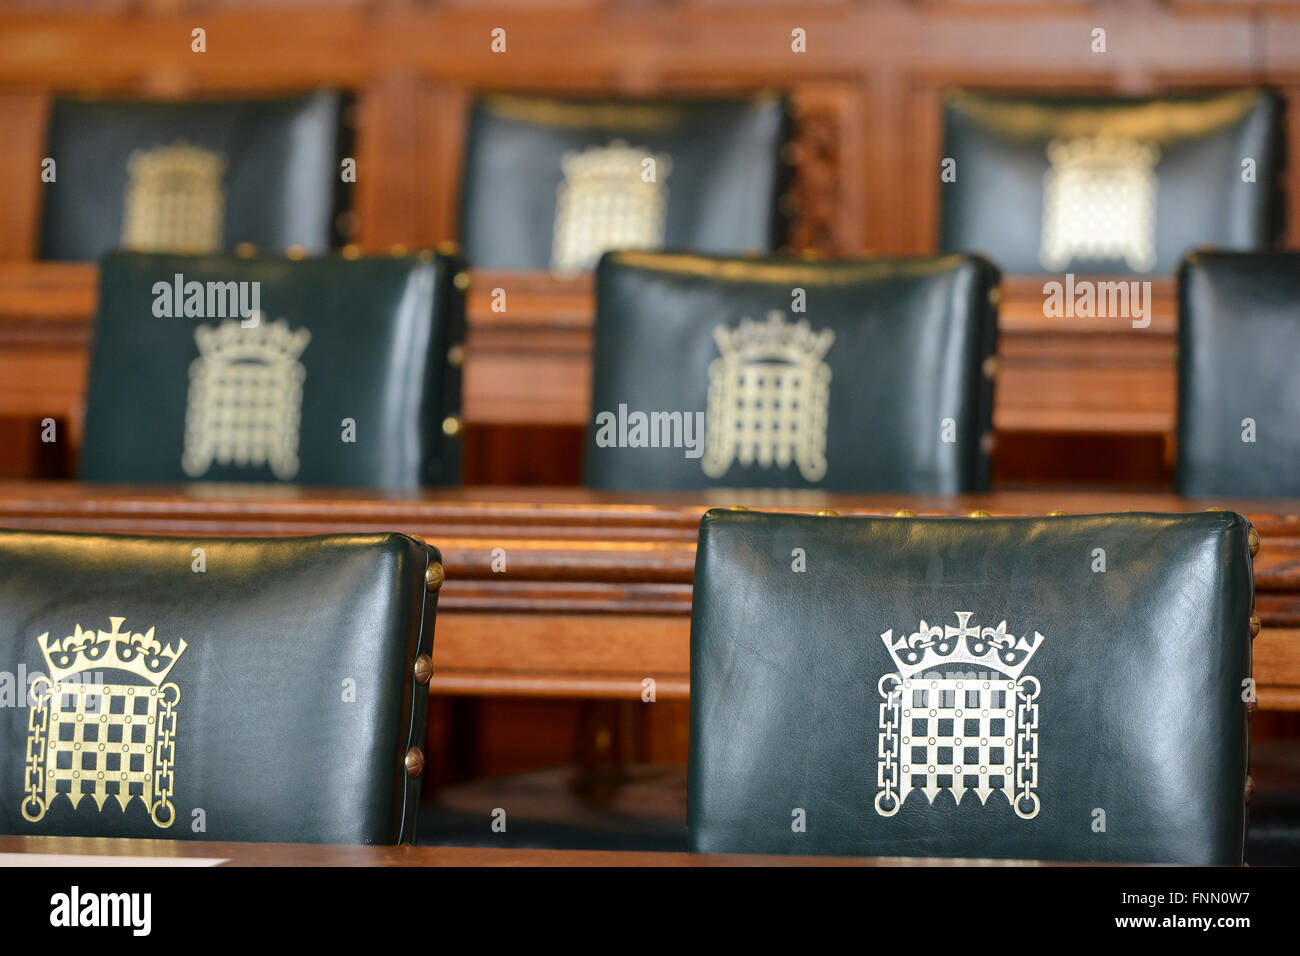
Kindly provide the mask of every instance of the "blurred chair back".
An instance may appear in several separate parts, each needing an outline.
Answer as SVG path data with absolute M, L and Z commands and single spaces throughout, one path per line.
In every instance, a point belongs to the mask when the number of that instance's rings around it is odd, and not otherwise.
M 55 101 L 49 124 L 46 155 L 54 160 L 56 178 L 46 185 L 41 257 L 48 260 L 94 260 L 114 249 L 154 252 L 219 253 L 246 243 L 269 253 L 281 253 L 296 245 L 309 254 L 323 254 L 336 242 L 345 195 L 339 160 L 351 149 L 345 96 L 336 92 L 322 91 L 279 98 L 190 102 L 62 98 Z
M 954 160 L 950 177 L 942 180 L 941 248 L 990 255 L 1008 274 L 1075 272 L 1172 275 L 1181 257 L 1203 243 L 1238 249 L 1260 249 L 1271 245 L 1280 230 L 1280 103 L 1274 95 L 1256 88 L 1209 95 L 1135 99 L 1088 97 L 1031 97 L 955 92 L 946 101 L 944 158 Z
M 84 481 L 166 483 L 190 480 L 284 482 L 317 485 L 406 489 L 459 482 L 460 366 L 464 333 L 464 279 L 458 259 L 432 253 L 397 258 L 243 259 L 118 253 L 106 258 L 101 269 L 99 309 L 94 329 L 80 470 Z
M 709 486 L 952 493 L 985 488 L 989 476 L 998 271 L 985 260 L 957 255 L 939 258 L 844 261 L 707 257 L 687 254 L 611 253 L 602 260 L 597 275 L 592 421 L 588 431 L 584 476 L 588 487 L 618 489 L 685 489 Z
M 1246 253 L 1197 252 L 1186 260 L 1179 273 L 1179 393 L 1177 486 L 1181 495 L 1300 497 L 1300 252 Z
M 468 259 L 480 268 L 580 273 L 590 270 L 604 250 L 688 247 L 716 253 L 768 252 L 782 242 L 777 203 L 786 177 L 781 153 L 790 133 L 787 105 L 779 96 L 701 100 L 556 99 L 500 95 L 481 98 L 474 106 L 468 135 L 461 204 L 461 237 Z
M 0 834 L 391 845 L 415 840 L 436 600 L 442 565 L 437 550 L 398 534 L 262 539 L 179 538 L 0 532 L 0 652 L 5 670 L 21 675 L 15 705 L 0 708 Z
M 1252 573 L 1248 521 L 1233 513 L 1084 515 L 1037 518 L 840 518 L 722 511 L 706 513 L 700 528 L 692 610 L 689 826 L 693 851 L 1239 865 L 1244 850 L 1248 717 L 1242 687 L 1251 674 Z M 806 555 L 804 568 L 791 567 L 795 547 Z

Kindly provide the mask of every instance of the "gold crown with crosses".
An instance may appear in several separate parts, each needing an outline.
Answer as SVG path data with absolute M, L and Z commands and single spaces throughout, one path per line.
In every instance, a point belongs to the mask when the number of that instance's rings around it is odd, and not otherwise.
M 794 363 L 820 361 L 834 342 L 834 331 L 828 328 L 814 333 L 806 319 L 793 323 L 786 322 L 783 312 L 775 310 L 768 312 L 766 321 L 760 322 L 744 317 L 734 329 L 720 326 L 714 330 L 714 338 L 723 357 L 738 357 L 742 361 L 782 360 Z
M 632 148 L 622 139 L 614 139 L 606 146 L 591 146 L 581 153 L 574 151 L 566 152 L 561 161 L 566 180 L 571 183 L 581 182 L 584 186 L 607 184 L 622 186 L 628 184 L 643 185 L 642 174 L 643 164 L 646 159 L 654 159 L 657 179 L 643 184 L 652 186 L 659 179 L 667 176 L 671 170 L 671 159 L 667 155 L 650 153 L 645 149 Z
M 1018 637 L 1007 632 L 1007 623 L 1004 619 L 995 627 L 971 625 L 972 611 L 957 611 L 958 625 L 930 625 L 923 618 L 917 630 L 908 635 L 900 634 L 895 638 L 892 629 L 880 635 L 902 678 L 906 679 L 932 668 L 966 665 L 976 668 L 992 668 L 1017 680 L 1032 657 L 1041 646 L 1044 636 L 1037 631 Z
M 306 328 L 291 330 L 285 318 L 271 322 L 260 322 L 255 326 L 246 327 L 234 319 L 227 319 L 216 328 L 200 325 L 195 329 L 195 337 L 200 353 L 207 359 L 232 362 L 242 359 L 275 360 L 292 361 L 298 358 L 310 342 L 312 333 Z
M 73 634 L 61 639 L 50 639 L 48 631 L 36 638 L 50 672 L 50 680 L 56 683 L 85 670 L 118 670 L 133 674 L 156 686 L 162 684 L 188 645 L 182 638 L 174 649 L 170 643 L 164 646 L 155 638 L 155 628 L 151 627 L 144 633 L 121 630 L 125 617 L 109 617 L 112 631 L 86 630 L 77 623 Z
M 1153 167 L 1161 155 L 1157 144 L 1140 142 L 1103 134 L 1095 136 L 1074 138 L 1069 140 L 1054 140 L 1047 146 L 1047 154 L 1054 167 L 1090 170 L 1103 169 L 1144 171 Z

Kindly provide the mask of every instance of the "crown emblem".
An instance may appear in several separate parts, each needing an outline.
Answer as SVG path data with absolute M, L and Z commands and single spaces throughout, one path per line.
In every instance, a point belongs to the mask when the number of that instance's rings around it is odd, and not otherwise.
M 572 151 L 565 153 L 560 163 L 567 182 L 594 188 L 623 188 L 629 183 L 640 185 L 644 159 L 654 158 L 656 166 L 656 178 L 661 175 L 666 177 L 671 170 L 671 158 L 665 155 L 650 156 L 645 148 L 631 148 L 622 139 L 614 139 L 606 147 L 592 146 L 580 153 Z
M 1017 680 L 1044 639 L 1040 633 L 1018 637 L 1008 632 L 1005 619 L 995 627 L 970 625 L 971 611 L 958 611 L 958 625 L 931 625 L 922 619 L 917 630 L 908 635 L 900 633 L 896 639 L 892 628 L 880 635 L 901 676 L 907 678 L 939 666 L 960 664 L 993 668 Z
M 56 683 L 84 670 L 118 670 L 130 673 L 159 687 L 188 646 L 182 638 L 174 649 L 170 643 L 164 646 L 155 638 L 155 628 L 151 627 L 144 633 L 121 630 L 125 617 L 109 617 L 111 631 L 83 629 L 80 624 L 76 624 L 72 635 L 59 639 L 50 639 L 48 632 L 39 636 L 37 641 L 50 672 L 50 679 Z
M 760 322 L 744 317 L 733 330 L 722 325 L 714 329 L 714 337 L 723 358 L 733 358 L 745 362 L 768 361 L 783 361 L 795 364 L 821 362 L 835 340 L 834 331 L 830 329 L 814 332 L 806 318 L 794 323 L 787 322 L 782 311 L 775 310 L 768 313 L 765 321 Z
M 1067 169 L 1085 169 L 1092 171 L 1125 172 L 1132 169 L 1145 169 L 1154 166 L 1161 152 L 1157 144 L 1104 135 L 1079 137 L 1068 140 L 1054 140 L 1047 146 L 1047 155 L 1055 167 Z
M 255 326 L 246 327 L 232 319 L 227 319 L 216 328 L 200 325 L 195 329 L 195 340 L 201 355 L 210 360 L 223 362 L 254 361 L 263 363 L 294 362 L 299 358 L 311 340 L 311 333 L 306 327 L 291 331 L 287 321 L 283 318 L 272 322 L 260 322 Z

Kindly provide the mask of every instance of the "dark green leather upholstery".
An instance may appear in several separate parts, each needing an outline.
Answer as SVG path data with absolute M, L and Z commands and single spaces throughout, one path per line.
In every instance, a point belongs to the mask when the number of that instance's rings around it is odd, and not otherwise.
M 470 261 L 480 268 L 587 271 L 606 248 L 688 248 L 717 253 L 768 252 L 778 247 L 783 239 L 777 203 L 786 178 L 780 152 L 790 132 L 787 104 L 777 96 L 697 100 L 571 99 L 493 95 L 475 102 L 469 124 L 461 204 L 461 242 Z M 569 236 L 581 247 L 596 241 L 599 251 L 572 261 L 564 251 Z M 655 158 L 655 182 L 641 193 L 643 162 Z M 572 186 L 571 203 L 560 195 Z
M 415 658 L 432 650 L 437 592 L 426 590 L 426 570 L 439 552 L 405 535 L 384 534 L 262 539 L 179 538 L 0 532 L 0 669 L 17 678 L 0 686 L 0 756 L 0 833 L 298 843 L 390 844 L 414 841 L 421 782 L 404 769 L 408 750 L 423 745 L 429 689 L 414 678 Z
M 337 92 L 321 91 L 279 98 L 186 102 L 65 98 L 55 100 L 49 124 L 46 156 L 55 160 L 56 181 L 46 183 L 41 258 L 64 260 L 93 260 L 120 246 L 158 252 L 220 252 L 247 241 L 265 252 L 280 253 L 297 244 L 313 255 L 325 252 L 336 240 L 336 215 L 342 211 L 346 195 L 339 164 L 350 149 L 350 131 L 343 123 L 347 98 Z M 142 198 L 149 195 L 149 182 L 161 191 L 145 202 L 145 219 L 162 218 L 161 232 L 147 226 L 145 233 L 162 241 L 143 245 L 122 241 L 133 234 L 126 221 L 134 200 L 133 186 L 143 186 Z M 218 186 L 215 205 L 219 211 L 210 232 L 196 222 L 211 211 L 206 205 L 213 183 Z M 145 171 L 152 168 L 159 178 L 151 180 Z M 202 236 L 216 237 L 214 245 Z
M 1180 494 L 1296 497 L 1300 494 L 1300 252 L 1246 253 L 1198 252 L 1187 258 L 1179 273 L 1179 395 L 1177 483 Z
M 977 251 L 993 258 L 1006 273 L 1078 272 L 1171 274 L 1190 249 L 1206 244 L 1238 249 L 1267 248 L 1280 232 L 1280 103 L 1273 94 L 1253 88 L 1223 93 L 1163 98 L 1030 97 L 962 92 L 950 93 L 945 106 L 945 157 L 955 160 L 956 181 L 942 183 L 941 247 L 946 250 Z M 1243 160 L 1254 160 L 1254 182 L 1243 182 Z M 1045 208 L 1062 210 L 1049 227 L 1045 222 Z
M 693 851 L 1230 864 L 1243 861 L 1248 727 L 1242 684 L 1251 675 L 1252 572 L 1246 519 L 1227 512 L 965 519 L 833 517 L 710 511 L 701 522 L 693 595 L 689 804 L 690 845 Z M 793 571 L 792 550 L 803 549 L 806 571 Z M 1094 571 L 1098 548 L 1105 550 L 1105 572 Z
M 460 260 L 429 254 L 396 258 L 251 259 L 120 254 L 107 256 L 101 270 L 99 310 L 93 335 L 85 427 L 80 466 L 82 479 L 99 482 L 274 481 L 349 487 L 404 488 L 459 482 L 459 440 L 444 433 L 444 419 L 459 414 L 460 370 L 456 352 L 464 334 L 464 293 L 455 286 Z M 263 317 L 257 327 L 245 328 L 229 294 L 243 289 L 247 302 L 256 288 Z M 181 313 L 185 311 L 191 288 L 202 291 L 203 317 L 177 315 L 176 278 L 183 275 Z M 172 317 L 156 315 L 159 298 L 170 300 Z M 349 437 L 345 419 L 356 423 Z
M 611 253 L 598 266 L 592 406 L 584 471 L 586 485 L 597 488 L 810 487 L 841 491 L 907 491 L 949 493 L 982 489 L 988 482 L 993 381 L 985 373 L 996 346 L 995 268 L 983 259 L 954 255 L 939 258 L 842 261 L 719 258 L 685 254 Z M 681 412 L 679 447 L 663 447 L 663 419 L 650 431 L 662 447 L 631 447 L 638 436 L 632 413 Z M 703 420 L 705 443 L 697 457 L 687 457 L 685 424 Z M 619 420 L 615 432 L 600 427 L 610 415 Z

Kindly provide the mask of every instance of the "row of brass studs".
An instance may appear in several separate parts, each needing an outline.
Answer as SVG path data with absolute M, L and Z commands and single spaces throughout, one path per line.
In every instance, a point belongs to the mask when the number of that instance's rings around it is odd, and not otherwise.
M 892 513 L 891 517 L 900 518 L 917 518 L 916 512 L 906 509 L 899 509 Z M 813 516 L 826 517 L 840 517 L 839 511 L 827 508 L 816 511 Z M 993 517 L 990 512 L 983 510 L 974 510 L 967 515 L 971 518 L 980 518 Z M 1049 516 L 1067 516 L 1068 512 L 1061 510 L 1054 510 L 1048 513 Z M 746 506 L 729 506 L 726 510 L 737 511 L 747 511 Z M 1256 540 L 1255 550 L 1257 550 L 1258 545 Z
M 420 747 L 412 746 L 407 751 L 404 761 L 404 770 L 411 780 L 420 776 L 425 764 L 425 757 Z M 419 654 L 415 660 L 413 674 L 417 684 L 426 685 L 430 682 L 433 672 L 433 662 L 428 654 Z M 425 578 L 427 590 L 431 592 L 439 591 L 445 579 L 445 568 L 440 562 L 431 562 L 427 569 Z

